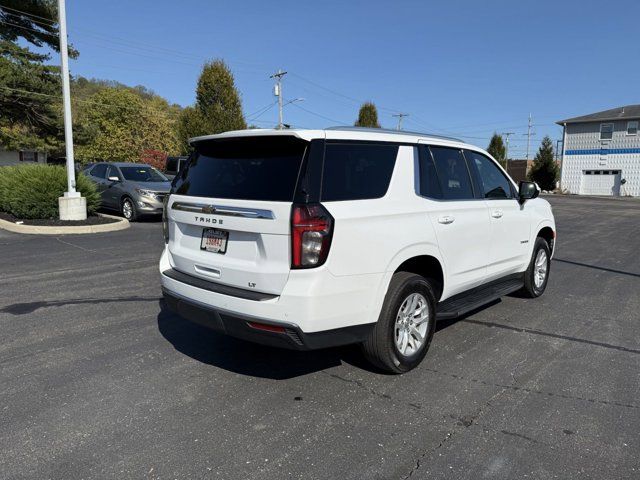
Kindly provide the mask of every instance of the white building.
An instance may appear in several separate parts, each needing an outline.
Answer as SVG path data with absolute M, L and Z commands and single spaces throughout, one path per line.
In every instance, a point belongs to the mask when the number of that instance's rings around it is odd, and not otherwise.
M 613 109 L 559 121 L 558 124 L 564 127 L 560 188 L 568 193 L 589 195 L 640 196 L 640 136 L 639 132 L 640 112 L 640 105 L 630 105 Z
M 47 163 L 47 154 L 43 152 L 38 152 L 33 150 L 11 151 L 0 149 L 0 166 L 18 165 L 24 163 L 32 162 Z

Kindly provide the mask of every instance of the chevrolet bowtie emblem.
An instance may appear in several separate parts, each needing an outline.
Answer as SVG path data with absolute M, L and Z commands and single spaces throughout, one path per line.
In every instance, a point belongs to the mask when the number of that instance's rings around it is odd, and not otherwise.
M 211 214 L 215 213 L 216 212 L 216 208 L 212 205 L 207 205 L 202 207 L 202 213 Z

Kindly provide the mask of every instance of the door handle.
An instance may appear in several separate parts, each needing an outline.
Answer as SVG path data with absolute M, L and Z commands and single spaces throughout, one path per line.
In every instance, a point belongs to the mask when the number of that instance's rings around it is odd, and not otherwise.
M 450 224 L 454 222 L 455 221 L 455 217 L 447 215 L 448 216 L 442 216 L 438 218 L 438 222 L 442 224 Z
M 494 210 L 491 215 L 492 217 L 497 219 L 502 217 L 503 215 L 503 211 L 501 210 Z

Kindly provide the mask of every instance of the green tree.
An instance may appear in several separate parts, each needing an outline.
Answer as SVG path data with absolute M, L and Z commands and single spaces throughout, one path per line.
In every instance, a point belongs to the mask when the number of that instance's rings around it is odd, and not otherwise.
M 59 67 L 44 64 L 51 58 L 48 54 L 32 52 L 27 46 L 19 45 L 20 40 L 40 48 L 48 48 L 59 52 L 59 45 L 56 2 L 52 0 L 2 0 L 0 10 L 0 146 L 9 149 L 34 148 L 50 151 L 61 147 L 62 132 L 60 112 L 61 94 Z M 71 48 L 70 53 L 72 57 L 77 56 L 77 52 Z
M 77 124 L 76 129 L 78 133 L 77 158 L 83 162 L 102 160 L 109 161 L 122 161 L 137 162 L 149 150 L 172 154 L 178 152 L 178 145 L 175 135 L 175 115 L 165 100 L 156 96 L 146 100 L 135 89 L 118 87 L 106 87 L 84 100 L 78 107 Z
M 217 59 L 204 65 L 196 87 L 196 102 L 194 107 L 185 108 L 181 113 L 177 129 L 178 135 L 183 151 L 188 151 L 188 138 L 201 135 L 221 133 L 226 131 L 243 129 L 247 127 L 242 111 L 240 96 L 236 88 L 233 75 L 223 60 Z
M 361 127 L 380 128 L 380 125 L 378 121 L 378 115 L 376 105 L 372 102 L 366 102 L 361 105 L 359 112 L 358 117 L 354 125 L 357 127 Z
M 542 190 L 552 191 L 556 188 L 556 184 L 558 177 L 558 166 L 554 159 L 553 143 L 549 136 L 545 136 L 542 141 L 534 160 L 533 164 L 529 173 L 529 179 L 537 183 Z
M 504 167 L 506 166 L 506 151 L 504 143 L 502 137 L 496 133 L 494 133 L 490 141 L 487 151 L 490 154 Z

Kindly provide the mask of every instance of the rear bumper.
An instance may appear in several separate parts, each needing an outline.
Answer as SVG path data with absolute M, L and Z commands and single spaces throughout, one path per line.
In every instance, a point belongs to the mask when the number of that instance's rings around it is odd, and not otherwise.
M 332 347 L 363 342 L 375 324 L 358 325 L 311 333 L 304 333 L 297 325 L 241 315 L 237 313 L 229 313 L 177 295 L 163 288 L 163 295 L 169 309 L 183 318 L 218 332 L 249 341 L 266 345 L 296 350 L 312 350 Z M 276 327 L 280 332 L 269 331 L 251 326 L 256 323 Z

